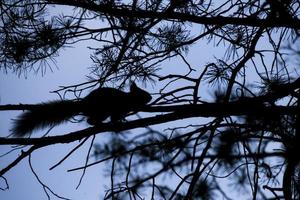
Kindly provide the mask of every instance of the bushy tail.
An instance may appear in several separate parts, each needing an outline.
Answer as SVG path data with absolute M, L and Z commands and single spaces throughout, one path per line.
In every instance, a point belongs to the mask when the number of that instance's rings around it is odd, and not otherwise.
M 31 133 L 36 130 L 57 125 L 64 122 L 74 116 L 80 113 L 80 103 L 69 100 L 67 101 L 57 101 L 52 101 L 45 103 L 38 104 L 34 109 L 26 111 L 19 116 L 14 121 L 14 125 L 12 130 L 13 136 L 23 137 Z

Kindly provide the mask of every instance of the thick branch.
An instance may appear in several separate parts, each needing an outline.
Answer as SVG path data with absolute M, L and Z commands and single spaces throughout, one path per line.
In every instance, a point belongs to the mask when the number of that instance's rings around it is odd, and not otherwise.
M 106 14 L 111 16 L 120 17 L 132 17 L 142 19 L 146 18 L 150 19 L 173 20 L 185 21 L 199 24 L 210 25 L 241 25 L 257 27 L 283 27 L 299 29 L 300 27 L 300 20 L 296 19 L 292 20 L 278 19 L 271 19 L 273 20 L 265 19 L 261 19 L 252 17 L 244 18 L 239 18 L 218 16 L 214 17 L 205 17 L 193 15 L 185 13 L 173 12 L 160 12 L 141 10 L 132 10 L 124 7 L 120 8 L 113 7 L 109 5 L 99 5 L 92 3 L 88 3 L 83 1 L 65 0 L 49 0 L 48 2 L 55 4 L 71 6 L 83 8 L 97 13 Z
M 186 105 L 162 107 L 153 107 L 145 109 L 146 111 L 157 112 L 171 112 L 171 113 L 159 115 L 142 119 L 135 120 L 123 123 L 106 123 L 79 131 L 73 132 L 66 135 L 38 138 L 0 138 L 0 145 L 16 144 L 27 145 L 40 145 L 45 146 L 58 143 L 69 143 L 98 133 L 107 132 L 118 132 L 131 129 L 170 122 L 177 120 L 186 119 L 196 117 L 214 117 L 237 116 L 247 115 L 271 117 L 278 115 L 295 115 L 298 111 L 298 106 L 276 106 L 268 107 L 260 104 L 258 105 L 233 102 L 235 103 L 210 103 L 198 105 Z

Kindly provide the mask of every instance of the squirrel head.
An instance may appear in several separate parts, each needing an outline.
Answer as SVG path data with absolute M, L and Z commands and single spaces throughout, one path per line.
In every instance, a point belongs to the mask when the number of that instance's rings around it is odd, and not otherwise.
M 132 83 L 130 87 L 130 94 L 134 96 L 138 101 L 139 102 L 144 105 L 145 105 L 149 102 L 150 102 L 152 98 L 150 94 L 146 91 L 140 88 L 133 82 Z

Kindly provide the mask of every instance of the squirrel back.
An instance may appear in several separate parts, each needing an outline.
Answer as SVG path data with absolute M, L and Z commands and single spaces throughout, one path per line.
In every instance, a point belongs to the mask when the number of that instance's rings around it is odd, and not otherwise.
M 82 101 L 85 106 L 83 106 L 83 113 L 87 118 L 87 122 L 92 125 L 96 124 L 103 121 L 109 117 L 110 117 L 112 122 L 118 121 L 124 118 L 128 113 L 132 111 L 136 111 L 140 109 L 148 103 L 152 98 L 150 94 L 141 88 L 137 87 L 135 83 L 132 83 L 129 94 L 120 90 L 112 88 L 99 88 L 93 91 L 88 95 Z M 93 104 L 95 106 L 89 106 Z

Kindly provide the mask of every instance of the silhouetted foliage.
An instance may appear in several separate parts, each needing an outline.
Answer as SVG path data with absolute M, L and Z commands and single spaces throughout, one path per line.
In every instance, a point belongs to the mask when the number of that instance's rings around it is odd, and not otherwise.
M 299 101 L 300 87 L 299 66 L 300 2 L 296 0 L 211 1 L 201 0 L 133 0 L 129 1 L 113 0 L 5 0 L 0 2 L 0 43 L 0 69 L 6 73 L 15 73 L 20 76 L 30 76 L 30 71 L 43 71 L 52 67 L 61 49 L 66 49 L 80 42 L 91 41 L 94 46 L 89 46 L 93 63 L 88 82 L 62 87 L 55 91 L 60 96 L 72 93 L 77 98 L 83 98 L 83 93 L 91 88 L 114 85 L 118 90 L 122 90 L 131 82 L 142 83 L 146 86 L 152 84 L 155 88 L 146 88 L 152 95 L 152 102 L 138 110 L 130 109 L 117 120 L 103 120 L 86 129 L 63 134 L 37 138 L 0 138 L 0 145 L 22 145 L 22 154 L 0 171 L 0 176 L 6 181 L 5 174 L 36 150 L 51 145 L 62 143 L 71 143 L 80 139 L 79 144 L 58 163 L 51 168 L 57 167 L 79 148 L 85 145 L 89 147 L 84 166 L 80 166 L 69 171 L 83 170 L 82 178 L 89 167 L 105 163 L 109 166 L 110 188 L 106 190 L 104 199 L 168 199 L 179 200 L 202 199 L 300 199 L 300 108 Z M 0 110 L 37 110 L 39 105 L 1 105 Z M 94 138 L 103 138 L 103 132 L 107 132 L 111 135 L 97 143 Z M 56 8 L 63 8 L 67 14 L 57 13 Z M 48 190 L 58 198 L 63 198 L 50 189 Z M 121 97 L 114 102 L 123 101 Z M 92 137 L 92 143 L 86 142 Z M 35 174 L 31 164 L 30 169 Z

